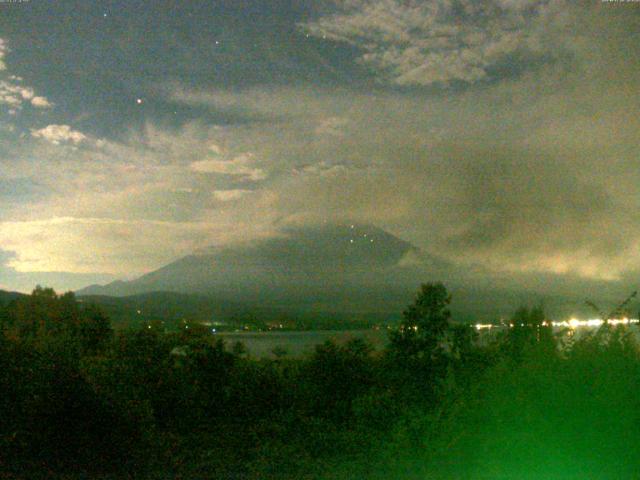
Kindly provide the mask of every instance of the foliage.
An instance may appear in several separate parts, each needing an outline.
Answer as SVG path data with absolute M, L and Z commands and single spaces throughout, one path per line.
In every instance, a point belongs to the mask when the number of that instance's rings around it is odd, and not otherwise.
M 441 343 L 449 327 L 449 322 L 451 315 L 448 307 L 452 299 L 442 283 L 430 283 L 422 285 L 413 303 L 403 313 L 403 320 L 398 329 L 391 334 L 391 348 L 398 357 L 431 360 L 441 353 Z
M 545 354 L 552 357 L 556 351 L 555 339 L 552 330 L 551 322 L 546 321 L 546 316 L 542 306 L 537 306 L 530 309 L 525 306 L 521 306 L 516 311 L 512 317 L 510 323 L 510 327 L 507 334 L 507 340 L 504 344 L 505 349 L 512 360 L 520 361 L 525 353 L 530 349 L 544 350 Z
M 58 296 L 53 289 L 38 286 L 31 295 L 17 298 L 8 305 L 1 316 L 0 330 L 8 338 L 41 351 L 53 348 L 62 349 L 68 357 L 86 354 L 97 354 L 105 349 L 112 333 L 108 318 L 94 305 L 83 306 L 77 302 L 72 291 Z
M 250 358 L 242 348 L 225 344 L 207 330 L 194 328 L 168 334 L 157 328 L 112 332 L 107 317 L 96 308 L 77 302 L 72 294 L 57 295 L 53 290 L 38 288 L 30 296 L 14 300 L 0 311 L 0 478 L 98 478 L 375 479 L 398 478 L 419 479 L 635 478 L 639 476 L 640 354 L 628 327 L 605 326 L 595 333 L 574 337 L 559 354 L 542 308 L 519 308 L 512 318 L 513 326 L 505 336 L 481 343 L 476 330 L 467 325 L 450 325 L 450 298 L 443 284 L 424 284 L 407 310 L 399 330 L 391 335 L 388 350 L 377 353 L 360 338 L 341 344 L 326 341 L 305 359 L 279 355 L 273 360 Z

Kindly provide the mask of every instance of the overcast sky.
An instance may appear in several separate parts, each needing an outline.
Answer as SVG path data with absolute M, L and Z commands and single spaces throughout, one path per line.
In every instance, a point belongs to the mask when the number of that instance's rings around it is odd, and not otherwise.
M 640 3 L 622 2 L 539 0 L 246 0 L 173 2 L 32 0 L 21 3 L 0 3 L 0 289 L 29 290 L 38 282 L 61 290 L 146 273 L 187 254 L 212 246 L 231 246 L 319 225 L 356 223 L 377 226 L 460 271 L 467 269 L 484 278 L 553 279 L 577 285 L 588 281 L 624 282 L 632 287 L 640 269 Z

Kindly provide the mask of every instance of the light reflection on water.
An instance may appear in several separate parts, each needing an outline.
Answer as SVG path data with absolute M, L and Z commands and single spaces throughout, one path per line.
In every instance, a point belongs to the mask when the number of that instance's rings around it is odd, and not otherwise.
M 279 350 L 287 357 L 296 357 L 305 356 L 313 353 L 316 346 L 330 340 L 342 345 L 354 338 L 359 338 L 364 340 L 372 346 L 375 351 L 381 351 L 388 343 L 388 330 L 383 329 L 349 330 L 343 331 L 331 330 L 309 331 L 233 332 L 219 332 L 214 335 L 224 340 L 228 348 L 232 348 L 234 343 L 241 342 L 246 348 L 248 354 L 257 358 L 274 358 L 274 350 Z M 567 321 L 552 322 L 554 333 L 559 334 L 563 333 L 578 337 L 588 332 L 592 332 L 604 323 L 598 319 L 584 320 L 571 319 Z M 499 325 L 477 324 L 473 326 L 478 330 L 481 344 L 489 341 L 496 336 L 507 332 L 511 327 L 507 325 Z M 616 321 L 610 321 L 612 326 L 623 325 L 628 325 L 636 327 L 631 329 L 638 341 L 640 341 L 640 332 L 637 319 L 621 319 Z

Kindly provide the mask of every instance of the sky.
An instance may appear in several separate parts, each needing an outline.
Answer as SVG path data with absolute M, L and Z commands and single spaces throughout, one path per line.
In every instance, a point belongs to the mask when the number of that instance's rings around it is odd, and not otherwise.
M 322 225 L 373 225 L 412 245 L 412 262 L 436 258 L 456 272 L 467 272 L 469 285 L 501 281 L 530 290 L 608 286 L 635 288 L 640 270 L 640 91 L 640 2 L 543 0 L 248 0 L 169 2 L 34 0 L 0 3 L 0 289 L 28 291 L 38 283 L 64 290 L 142 275 L 183 256 L 213 247 L 231 248 Z

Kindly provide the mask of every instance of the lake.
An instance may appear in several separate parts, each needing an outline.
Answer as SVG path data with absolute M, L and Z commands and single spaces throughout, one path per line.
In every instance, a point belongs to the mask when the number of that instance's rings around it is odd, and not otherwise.
M 227 348 L 231 348 L 234 343 L 238 341 L 244 344 L 249 355 L 260 358 L 273 358 L 273 350 L 277 348 L 283 348 L 289 357 L 299 357 L 313 353 L 316 345 L 321 344 L 328 340 L 332 340 L 339 344 L 343 344 L 354 338 L 360 338 L 371 344 L 375 350 L 381 350 L 387 343 L 388 335 L 385 329 L 376 330 L 372 329 L 365 330 L 354 330 L 338 331 L 332 330 L 310 331 L 260 332 L 224 332 L 216 333 L 215 337 L 222 338 L 227 344 Z
M 382 350 L 388 343 L 388 329 L 367 329 L 363 330 L 347 330 L 343 331 L 333 330 L 305 331 L 237 332 L 219 332 L 214 335 L 225 340 L 228 348 L 232 348 L 233 344 L 238 341 L 244 344 L 249 355 L 256 358 L 274 358 L 273 350 L 277 348 L 283 349 L 289 357 L 299 357 L 313 353 L 316 345 L 321 344 L 328 340 L 332 340 L 339 344 L 344 344 L 354 338 L 360 338 L 371 344 L 376 351 Z M 561 332 L 573 334 L 578 338 L 589 332 L 594 332 L 598 326 L 585 325 L 574 328 L 567 328 L 553 325 L 555 335 Z M 480 343 L 486 343 L 500 334 L 506 332 L 506 327 L 496 327 L 489 329 L 479 329 Z M 640 330 L 636 324 L 628 326 L 636 339 L 640 344 Z

